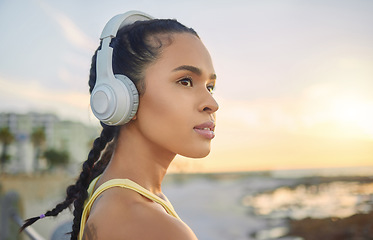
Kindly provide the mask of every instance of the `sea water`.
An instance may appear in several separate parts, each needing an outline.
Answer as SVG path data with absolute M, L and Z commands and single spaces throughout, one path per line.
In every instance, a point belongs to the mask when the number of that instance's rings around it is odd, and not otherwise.
M 254 240 L 275 239 L 301 239 L 296 237 L 284 237 L 288 231 L 288 220 L 292 219 L 337 217 L 342 218 L 348 217 L 356 213 L 367 213 L 373 210 L 373 177 L 373 167 L 368 171 L 364 168 L 365 173 L 356 169 L 349 171 L 345 169 L 314 170 L 265 172 L 259 173 L 215 174 L 200 175 L 202 174 L 172 177 L 166 182 L 163 189 L 182 219 L 193 229 L 199 239 L 204 240 L 212 239 L 217 240 L 237 240 L 250 239 Z

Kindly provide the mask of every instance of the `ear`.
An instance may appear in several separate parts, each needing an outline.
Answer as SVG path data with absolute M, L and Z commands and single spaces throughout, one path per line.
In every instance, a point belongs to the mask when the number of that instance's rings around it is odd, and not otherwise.
M 135 114 L 133 118 L 130 120 L 135 121 L 137 118 L 137 114 Z

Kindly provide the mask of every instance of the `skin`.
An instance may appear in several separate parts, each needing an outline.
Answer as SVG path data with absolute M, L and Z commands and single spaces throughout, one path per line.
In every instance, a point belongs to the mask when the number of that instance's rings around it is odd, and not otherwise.
M 164 199 L 161 188 L 161 184 L 169 165 L 177 153 L 187 157 L 199 158 L 206 156 L 210 151 L 211 139 L 206 138 L 196 132 L 194 127 L 203 123 L 214 120 L 214 113 L 218 110 L 218 106 L 211 93 L 216 77 L 211 58 L 205 46 L 197 37 L 189 33 L 171 34 L 172 42 L 163 49 L 160 58 L 145 69 L 145 93 L 141 95 L 139 109 L 134 119 L 121 128 L 114 154 L 108 166 L 98 182 L 96 188 L 108 180 L 118 178 L 127 178 L 139 184 L 153 193 Z M 191 229 L 184 223 L 168 214 L 161 206 L 131 190 L 114 187 L 103 192 L 93 205 L 84 232 L 83 239 L 121 239 L 130 240 L 134 239 L 191 240 L 197 239 Z

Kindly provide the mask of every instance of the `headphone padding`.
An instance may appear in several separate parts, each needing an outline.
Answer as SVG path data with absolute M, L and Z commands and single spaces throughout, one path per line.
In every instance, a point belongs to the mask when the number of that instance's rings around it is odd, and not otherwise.
M 124 111 L 125 113 L 121 120 L 111 125 L 123 125 L 130 121 L 135 115 L 137 111 L 139 103 L 139 97 L 137 89 L 135 85 L 128 77 L 124 75 L 117 74 L 116 73 L 115 78 L 119 80 L 119 82 L 124 84 L 125 88 L 124 89 L 128 92 L 124 95 L 128 96 L 128 103 L 123 103 L 117 102 L 118 106 L 116 107 L 121 108 L 125 108 Z

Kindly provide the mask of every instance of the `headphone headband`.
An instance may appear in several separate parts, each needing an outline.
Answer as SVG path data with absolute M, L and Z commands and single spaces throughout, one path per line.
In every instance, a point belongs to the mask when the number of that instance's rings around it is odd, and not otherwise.
M 96 67 L 97 75 L 97 79 L 96 84 L 100 84 L 103 79 L 113 79 L 114 76 L 112 68 L 112 61 L 113 49 L 110 45 L 112 38 L 115 38 L 117 33 L 119 29 L 127 25 L 129 25 L 137 21 L 150 20 L 154 18 L 149 15 L 139 11 L 130 11 L 125 13 L 117 15 L 110 19 L 102 31 L 100 39 L 102 40 L 101 47 L 97 54 L 97 69 Z
M 110 19 L 102 31 L 100 39 L 103 40 L 103 39 L 108 37 L 113 38 L 115 37 L 119 29 L 127 25 L 129 25 L 137 21 L 149 20 L 153 19 L 153 17 L 145 13 L 138 11 L 131 11 L 121 14 L 119 14 Z

